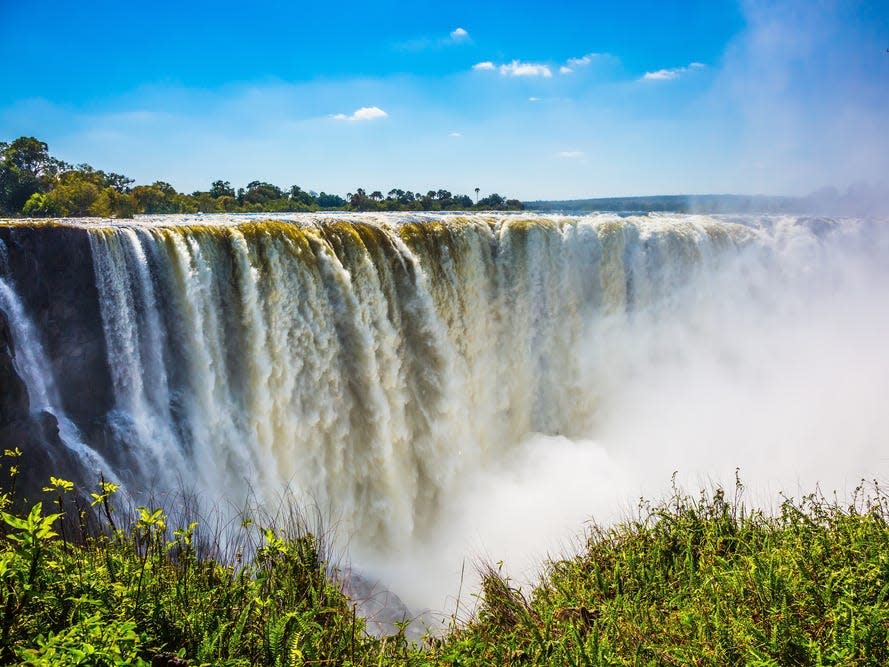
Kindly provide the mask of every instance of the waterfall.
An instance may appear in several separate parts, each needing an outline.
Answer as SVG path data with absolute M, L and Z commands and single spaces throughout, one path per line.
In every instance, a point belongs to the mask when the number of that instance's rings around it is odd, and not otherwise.
M 88 239 L 88 265 L 70 270 L 92 272 L 104 354 L 95 377 L 107 377 L 109 404 L 101 415 L 92 415 L 67 388 L 70 379 L 56 374 L 61 352 L 50 358 L 40 342 L 48 336 L 27 317 L 25 301 L 45 310 L 54 298 L 15 281 L 10 256 L 20 235 L 56 233 L 20 222 L 0 228 L 0 303 L 14 329 L 18 366 L 35 408 L 51 410 L 95 466 L 121 478 L 135 497 L 184 487 L 212 500 L 242 504 L 248 497 L 273 506 L 287 490 L 341 519 L 348 536 L 383 553 L 434 533 L 462 475 L 504 464 L 516 444 L 532 434 L 589 439 L 608 427 L 617 397 L 648 368 L 689 353 L 683 343 L 705 330 L 694 304 L 759 303 L 755 316 L 786 307 L 782 284 L 833 284 L 846 274 L 830 274 L 832 248 L 886 248 L 883 230 L 863 221 L 814 221 L 792 218 L 734 219 L 677 215 L 568 217 L 564 216 L 404 215 L 293 215 L 270 221 L 241 216 L 166 217 L 67 225 L 71 235 Z M 630 360 L 619 343 L 644 327 L 652 332 L 644 355 Z M 76 405 L 81 426 L 104 439 L 86 445 L 62 405 Z M 738 319 L 749 311 L 738 308 L 724 312 Z M 712 354 L 731 361 L 733 349 Z M 34 265 L 51 261 L 35 254 Z
M 571 354 L 600 313 L 618 317 L 677 290 L 715 254 L 735 252 L 755 236 L 749 228 L 705 219 L 498 218 L 396 219 L 365 217 L 350 219 L 301 218 L 293 221 L 224 221 L 220 224 L 120 224 L 87 228 L 115 403 L 108 418 L 132 468 L 126 472 L 133 483 L 168 487 L 188 483 L 214 498 L 223 493 L 238 503 L 251 493 L 270 504 L 287 488 L 347 518 L 349 531 L 379 545 L 396 546 L 434 526 L 439 503 L 460 471 L 498 457 L 527 433 L 580 433 L 593 421 L 598 396 Z

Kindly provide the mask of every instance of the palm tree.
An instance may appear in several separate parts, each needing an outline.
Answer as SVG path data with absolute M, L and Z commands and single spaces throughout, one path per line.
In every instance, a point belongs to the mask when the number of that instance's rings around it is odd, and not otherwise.
M 478 205 L 478 201 L 480 190 L 481 189 L 477 187 L 474 189 L 476 196 L 476 205 Z

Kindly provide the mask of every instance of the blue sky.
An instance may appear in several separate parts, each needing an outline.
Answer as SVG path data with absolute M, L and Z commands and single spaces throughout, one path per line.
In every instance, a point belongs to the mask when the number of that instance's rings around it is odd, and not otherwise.
M 0 140 L 29 133 L 47 141 L 54 156 L 128 174 L 139 182 L 168 181 L 181 190 L 207 189 L 212 180 L 225 179 L 237 186 L 256 179 L 343 194 L 356 188 L 471 191 L 496 192 L 525 199 L 693 192 L 804 194 L 828 184 L 843 189 L 858 181 L 885 182 L 889 169 L 889 5 L 885 2 L 691 2 L 329 3 L 157 2 L 150 6 L 106 1 L 21 3 L 0 0 Z

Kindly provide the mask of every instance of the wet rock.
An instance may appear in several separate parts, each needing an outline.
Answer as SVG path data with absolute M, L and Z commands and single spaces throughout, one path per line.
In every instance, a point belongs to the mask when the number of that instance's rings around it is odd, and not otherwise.
M 26 385 L 14 367 L 15 348 L 6 313 L 0 310 L 0 428 L 20 420 L 27 419 L 30 411 L 30 402 Z
M 419 643 L 426 635 L 435 633 L 438 624 L 428 611 L 419 614 L 413 613 L 400 598 L 380 581 L 370 578 L 350 568 L 337 574 L 343 591 L 355 605 L 356 613 L 365 619 L 367 632 L 375 637 L 383 637 L 396 635 L 402 632 L 408 641 Z
M 7 247 L 9 273 L 15 284 L 16 291 L 37 331 L 41 331 L 42 341 L 51 366 L 64 412 L 82 429 L 111 410 L 113 398 L 100 310 L 88 233 L 86 229 L 72 226 L 36 224 L 0 228 L 0 238 Z
M 0 452 L 17 448 L 23 453 L 15 464 L 20 469 L 16 485 L 16 496 L 24 505 L 42 498 L 41 488 L 45 486 L 50 475 L 61 477 L 74 481 L 81 489 L 91 488 L 97 482 L 94 471 L 85 470 L 78 458 L 72 453 L 61 439 L 58 422 L 54 415 L 46 411 L 42 411 L 24 418 L 3 425 L 0 429 Z

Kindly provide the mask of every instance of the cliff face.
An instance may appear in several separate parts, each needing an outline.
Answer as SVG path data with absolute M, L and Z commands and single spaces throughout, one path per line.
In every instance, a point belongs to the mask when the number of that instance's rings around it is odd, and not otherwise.
M 60 436 L 58 422 L 55 416 L 46 411 L 31 412 L 30 399 L 26 385 L 15 366 L 15 346 L 6 313 L 0 310 L 0 409 L 0 450 L 12 450 L 17 448 L 23 452 L 24 458 L 16 463 L 20 470 L 17 488 L 20 497 L 33 499 L 37 497 L 49 474 L 72 477 L 82 482 L 91 483 L 89 475 L 66 447 Z
M 110 383 L 105 361 L 105 349 L 88 237 L 85 230 L 45 225 L 0 227 L 0 241 L 4 245 L 5 276 L 29 316 L 46 358 L 54 396 L 58 397 L 61 409 L 87 438 L 100 440 L 103 427 L 102 416 L 111 404 Z M 85 470 L 79 460 L 63 442 L 57 417 L 30 396 L 21 367 L 25 363 L 21 347 L 35 341 L 14 341 L 13 314 L 0 309 L 0 450 L 19 448 L 23 453 L 17 487 L 20 496 L 34 500 L 50 474 L 66 476 L 86 485 L 94 483 L 95 471 Z
M 102 333 L 102 324 L 92 262 L 88 232 L 79 228 L 50 225 L 0 227 L 0 239 L 6 244 L 10 274 L 14 277 L 16 290 L 41 337 L 65 413 L 82 429 L 88 431 L 110 408 L 112 401 L 111 383 L 106 361 L 105 342 Z
M 0 402 L 0 429 L 27 418 L 30 413 L 30 401 L 25 383 L 16 371 L 14 363 L 15 357 L 15 346 L 6 313 L 0 310 L 0 394 L 3 398 Z

